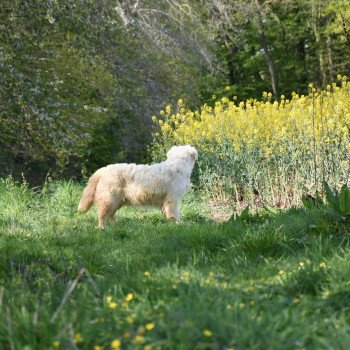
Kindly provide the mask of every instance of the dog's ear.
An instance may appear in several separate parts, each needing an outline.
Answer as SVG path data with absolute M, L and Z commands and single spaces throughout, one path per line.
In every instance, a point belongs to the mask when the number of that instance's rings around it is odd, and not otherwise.
M 196 161 L 198 157 L 198 153 L 196 149 L 192 147 L 190 151 L 190 155 L 193 161 Z

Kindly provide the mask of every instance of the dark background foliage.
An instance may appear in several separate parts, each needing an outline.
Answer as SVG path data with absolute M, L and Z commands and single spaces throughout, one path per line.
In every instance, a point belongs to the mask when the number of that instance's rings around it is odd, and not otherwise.
M 212 96 L 237 96 L 238 100 L 261 97 L 264 91 L 272 91 L 276 99 L 291 92 L 306 93 L 309 81 L 321 87 L 334 81 L 337 74 L 348 74 L 350 69 L 350 10 L 347 1 L 297 0 L 278 1 L 274 0 L 212 0 L 208 1 L 182 0 L 151 1 L 73 0 L 2 0 L 0 6 L 0 174 L 24 177 L 33 184 L 41 185 L 46 176 L 78 178 L 108 163 L 128 161 L 142 162 L 147 160 L 147 147 L 152 141 L 152 116 L 167 104 L 183 98 L 190 107 L 213 101 Z

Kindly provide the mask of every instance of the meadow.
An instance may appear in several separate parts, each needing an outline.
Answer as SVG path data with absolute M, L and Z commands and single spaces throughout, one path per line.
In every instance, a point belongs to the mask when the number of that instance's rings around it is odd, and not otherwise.
M 0 182 L 0 349 L 12 349 L 237 349 L 348 349 L 350 344 L 349 293 L 350 268 L 349 227 L 346 222 L 336 221 L 320 207 L 293 208 L 283 211 L 266 208 L 254 213 L 243 212 L 240 216 L 221 222 L 211 220 L 215 213 L 207 206 L 206 198 L 192 191 L 186 195 L 181 207 L 183 222 L 179 224 L 165 221 L 159 211 L 130 208 L 120 210 L 117 214 L 117 222 L 102 233 L 97 227 L 96 210 L 80 215 L 76 209 L 83 186 L 72 182 L 51 182 L 42 189 L 29 189 L 27 185 L 7 179 Z

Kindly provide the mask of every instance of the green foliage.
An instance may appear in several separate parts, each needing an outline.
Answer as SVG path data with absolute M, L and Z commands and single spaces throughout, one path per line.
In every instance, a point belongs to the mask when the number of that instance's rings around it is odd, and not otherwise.
M 339 191 L 331 189 L 328 183 L 324 181 L 323 183 L 325 203 L 320 195 L 321 194 L 316 194 L 316 197 L 310 196 L 303 196 L 302 201 L 304 205 L 307 209 L 311 209 L 315 207 L 319 207 L 324 209 L 327 213 L 331 215 L 338 220 L 348 221 L 350 217 L 350 190 L 348 185 L 344 184 Z

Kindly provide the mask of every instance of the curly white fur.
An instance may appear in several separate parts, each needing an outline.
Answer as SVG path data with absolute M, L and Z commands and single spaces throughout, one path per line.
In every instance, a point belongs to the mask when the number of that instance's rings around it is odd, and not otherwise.
M 98 169 L 90 178 L 79 203 L 78 210 L 82 212 L 88 211 L 95 202 L 98 208 L 99 227 L 104 230 L 107 217 L 114 223 L 114 214 L 121 207 L 125 205 L 140 206 L 138 205 L 154 206 L 161 209 L 167 219 L 174 219 L 180 222 L 179 206 L 180 200 L 188 190 L 190 186 L 190 177 L 196 160 L 198 155 L 196 149 L 188 145 L 183 146 L 174 146 L 168 151 L 166 160 L 160 163 L 149 165 L 125 164 L 114 164 Z

